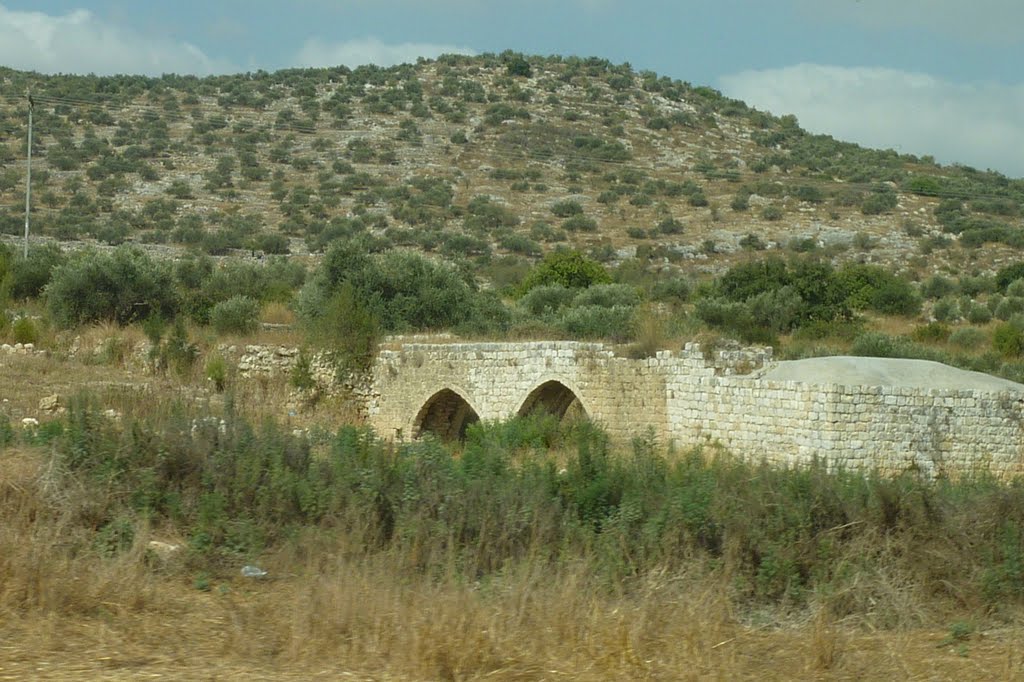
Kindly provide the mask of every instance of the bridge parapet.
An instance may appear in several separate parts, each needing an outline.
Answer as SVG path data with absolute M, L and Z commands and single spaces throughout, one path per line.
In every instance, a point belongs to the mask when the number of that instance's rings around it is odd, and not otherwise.
M 771 381 L 771 369 L 777 366 L 770 348 L 708 348 L 696 343 L 640 359 L 619 356 L 605 344 L 567 341 L 544 341 L 520 343 L 401 343 L 393 340 L 383 347 L 373 368 L 372 389 L 368 413 L 370 423 L 382 437 L 403 440 L 431 432 L 446 438 L 459 437 L 473 420 L 498 420 L 540 409 L 561 417 L 580 412 L 602 425 L 613 439 L 624 440 L 652 433 L 659 440 L 682 448 L 717 441 L 737 454 L 789 465 L 823 459 L 833 465 L 896 472 L 910 468 L 936 475 L 972 470 L 979 465 L 1003 478 L 1024 473 L 1024 388 L 1011 393 L 979 390 L 948 391 L 900 386 L 842 385 L 818 375 L 807 381 Z
M 436 431 L 441 414 L 466 414 L 471 419 L 499 420 L 542 407 L 561 416 L 576 409 L 603 425 L 613 437 L 627 438 L 653 431 L 659 436 L 668 436 L 666 381 L 671 379 L 742 375 L 763 369 L 770 361 L 772 349 L 732 346 L 707 351 L 694 342 L 679 350 L 658 352 L 655 357 L 639 359 L 619 356 L 612 347 L 601 343 L 570 341 L 431 343 L 416 339 L 406 342 L 392 337 L 383 345 L 373 370 L 374 397 L 369 407 L 370 422 L 386 437 L 401 439 L 418 437 L 425 429 Z M 451 405 L 455 395 L 465 403 L 465 407 Z

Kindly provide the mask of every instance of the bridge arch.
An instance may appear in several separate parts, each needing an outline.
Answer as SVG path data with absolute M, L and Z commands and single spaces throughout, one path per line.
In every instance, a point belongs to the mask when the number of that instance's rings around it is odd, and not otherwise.
M 528 394 L 516 414 L 522 416 L 538 412 L 550 414 L 561 420 L 568 418 L 589 418 L 589 414 L 583 404 L 578 391 L 571 388 L 565 383 L 557 379 L 550 379 L 541 383 Z
M 464 440 L 467 426 L 480 420 L 479 415 L 462 392 L 447 387 L 438 391 L 429 397 L 418 412 L 413 422 L 413 437 L 418 438 L 429 433 L 443 440 Z

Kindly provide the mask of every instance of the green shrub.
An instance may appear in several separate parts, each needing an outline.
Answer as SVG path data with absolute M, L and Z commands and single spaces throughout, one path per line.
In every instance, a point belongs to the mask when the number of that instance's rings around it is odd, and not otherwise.
M 611 283 L 611 277 L 602 265 L 577 251 L 565 249 L 548 253 L 529 273 L 521 286 L 521 291 L 524 293 L 537 286 L 557 284 L 567 288 L 586 288 L 595 284 Z
M 1024 298 L 1024 279 L 1018 279 L 1010 283 L 1006 288 L 1006 296 L 1012 298 Z
M 940 275 L 933 275 L 924 282 L 921 287 L 921 295 L 929 299 L 939 299 L 952 294 L 956 292 L 957 286 L 953 281 Z
M 307 328 L 312 339 L 322 346 L 335 352 L 339 370 L 354 369 L 364 369 L 368 367 L 376 351 L 380 333 L 380 323 L 372 311 L 362 301 L 355 286 L 349 282 L 343 282 L 318 311 L 315 317 L 306 316 Z
M 936 302 L 933 307 L 932 313 L 936 320 L 940 322 L 951 322 L 956 320 L 962 315 L 957 301 L 951 297 L 946 297 Z
M 974 277 L 968 276 L 964 276 L 959 279 L 958 285 L 961 293 L 973 297 L 983 293 L 992 293 L 996 291 L 996 283 L 994 277 L 980 276 Z
M 838 280 L 847 293 L 846 302 L 854 309 L 870 309 L 883 314 L 909 316 L 917 314 L 921 308 L 921 299 L 909 282 L 878 266 L 862 264 L 854 264 L 845 267 L 837 273 Z
M 539 256 L 544 252 L 539 243 L 521 234 L 516 233 L 501 238 L 499 243 L 501 247 L 511 252 L 529 256 Z
M 738 243 L 741 248 L 752 251 L 764 251 L 767 247 L 767 245 L 757 234 L 749 233 L 741 238 Z
M 20 343 L 25 344 L 30 343 L 34 344 L 38 343 L 40 335 L 37 323 L 31 317 L 25 316 L 21 316 L 13 322 L 11 330 L 15 343 Z
M 992 320 L 992 314 L 990 310 L 983 305 L 977 304 L 972 304 L 967 311 L 966 318 L 971 324 L 986 324 Z
M 551 207 L 552 214 L 561 218 L 567 218 L 573 216 L 584 214 L 583 206 L 576 200 L 566 199 L 555 203 Z
M 569 306 L 579 290 L 564 287 L 560 284 L 535 286 L 519 299 L 518 304 L 521 308 L 527 311 L 533 316 L 540 317 L 556 313 L 565 307 Z
M 802 185 L 797 187 L 794 196 L 801 201 L 812 203 L 820 203 L 824 201 L 825 195 L 819 187 L 812 185 Z
M 778 221 L 782 219 L 784 215 L 783 210 L 781 207 L 775 204 L 771 204 L 764 207 L 761 213 L 762 218 L 769 221 Z
M 995 277 L 995 284 L 998 291 L 1005 291 L 1012 282 L 1019 279 L 1024 278 L 1024 260 L 1002 268 L 998 271 Z
M 926 348 L 922 347 L 903 337 L 892 336 L 877 332 L 868 332 L 858 336 L 850 348 L 850 354 L 855 356 L 936 360 L 941 361 L 945 359 L 939 354 Z
M 1004 323 L 997 326 L 993 335 L 993 348 L 999 353 L 1005 357 L 1018 357 L 1024 354 L 1024 331 L 1015 325 L 1008 323 Z
M 210 314 L 210 320 L 211 324 L 218 334 L 238 334 L 242 335 L 254 333 L 259 325 L 260 306 L 258 302 L 246 296 L 237 295 L 214 305 Z
M 71 260 L 55 269 L 45 293 L 52 320 L 58 325 L 65 328 L 94 321 L 109 320 L 123 325 L 157 315 L 169 319 L 174 317 L 180 307 L 168 262 L 153 260 L 140 251 L 122 247 L 110 253 L 87 251 L 79 254 Z
M 617 342 L 623 342 L 632 338 L 636 308 L 632 306 L 619 306 L 608 307 L 597 305 L 570 306 L 561 313 L 558 322 L 559 326 L 573 338 L 592 339 L 605 339 Z
M 987 340 L 986 335 L 979 329 L 972 327 L 963 327 L 952 332 L 949 337 L 949 342 L 953 345 L 967 349 L 973 349 L 980 348 Z
M 35 245 L 30 251 L 27 259 L 23 258 L 12 259 L 10 271 L 10 295 L 17 300 L 37 297 L 41 294 L 51 278 L 54 269 L 63 264 L 66 259 L 60 248 L 54 244 Z
M 618 306 L 629 307 L 634 307 L 640 303 L 640 297 L 636 287 L 624 284 L 612 283 L 608 284 L 597 284 L 578 292 L 572 302 L 573 307 L 596 306 L 609 308 Z
M 651 300 L 659 302 L 685 302 L 689 300 L 691 293 L 691 287 L 689 283 L 686 279 L 679 277 L 672 277 L 670 278 L 659 278 L 651 289 L 650 294 Z
M 865 215 L 877 215 L 891 211 L 897 207 L 898 201 L 896 193 L 890 190 L 876 190 L 866 197 L 861 204 L 861 212 Z
M 813 237 L 792 237 L 786 246 L 792 251 L 796 253 L 808 253 L 816 251 L 819 247 L 817 240 Z
M 788 332 L 798 325 L 804 312 L 805 304 L 803 299 L 793 286 L 785 286 L 778 289 L 766 291 L 747 299 L 746 304 L 754 325 L 773 334 Z M 748 330 L 747 336 L 751 335 Z
M 294 388 L 304 391 L 308 391 L 316 386 L 316 382 L 312 370 L 312 365 L 310 356 L 305 349 L 301 349 L 290 372 L 289 381 Z
M 159 339 L 159 334 L 156 338 L 157 342 L 151 350 L 151 355 L 157 367 L 161 369 L 171 369 L 180 376 L 188 376 L 199 354 L 199 348 L 191 342 L 183 318 L 179 317 L 174 320 L 169 336 L 160 344 Z M 162 330 L 154 333 L 162 334 Z
M 848 292 L 828 263 L 809 259 L 799 259 L 788 263 L 778 258 L 773 257 L 734 266 L 717 280 L 716 286 L 718 293 L 731 302 L 746 303 L 755 297 L 788 288 L 784 297 L 787 307 L 796 302 L 796 295 L 802 301 L 796 319 L 788 322 L 797 325 L 818 320 L 826 321 L 850 316 L 846 301 Z M 750 315 L 739 323 L 741 327 L 754 322 Z M 752 330 L 747 332 L 748 337 L 754 334 Z
M 946 341 L 951 335 L 951 331 L 948 326 L 939 322 L 933 322 L 925 325 L 915 327 L 911 334 L 913 340 L 918 342 L 933 343 Z
M 223 355 L 217 354 L 213 354 L 207 361 L 205 368 L 206 379 L 212 383 L 216 392 L 221 393 L 225 390 L 228 380 L 228 364 Z
M 564 220 L 561 225 L 562 229 L 571 232 L 595 232 L 598 228 L 598 224 L 596 220 L 587 216 L 581 215 L 575 215 Z
M 994 312 L 995 317 L 1001 320 L 1008 320 L 1014 315 L 1024 312 L 1024 298 L 1019 298 L 1007 297 L 999 302 Z
M 338 241 L 328 250 L 316 275 L 305 285 L 296 302 L 297 311 L 310 328 L 317 327 L 331 298 L 345 284 L 349 285 L 351 302 L 370 316 L 383 331 L 424 331 L 434 329 L 450 329 L 467 322 L 481 310 L 478 301 L 481 294 L 469 276 L 449 264 L 432 260 L 418 253 L 403 251 L 388 251 L 381 253 L 368 253 L 369 246 L 366 240 Z
M 254 238 L 253 244 L 256 249 L 267 254 L 282 255 L 290 253 L 290 241 L 285 235 L 274 232 L 265 232 Z
M 684 227 L 682 223 L 674 218 L 669 217 L 659 222 L 656 228 L 657 232 L 664 235 L 675 235 L 680 234 L 684 231 Z

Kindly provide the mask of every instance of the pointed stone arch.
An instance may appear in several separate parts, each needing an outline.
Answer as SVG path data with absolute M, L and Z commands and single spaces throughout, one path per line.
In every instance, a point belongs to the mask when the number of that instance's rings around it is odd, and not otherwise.
M 531 391 L 523 402 L 517 413 L 519 417 L 538 412 L 554 415 L 560 420 L 584 418 L 589 418 L 588 414 L 576 392 L 561 381 L 552 379 L 544 382 Z
M 432 395 L 418 412 L 413 423 L 413 437 L 418 438 L 429 433 L 443 440 L 464 440 L 467 427 L 471 424 L 479 421 L 479 415 L 464 396 L 451 388 L 445 388 Z

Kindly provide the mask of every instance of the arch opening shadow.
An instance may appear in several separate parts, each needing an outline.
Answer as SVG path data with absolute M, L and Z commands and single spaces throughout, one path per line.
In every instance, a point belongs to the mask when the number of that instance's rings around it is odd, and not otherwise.
M 413 435 L 417 438 L 429 433 L 444 441 L 464 440 L 467 426 L 479 421 L 479 415 L 461 395 L 447 388 L 434 394 L 419 411 L 414 422 Z
M 534 414 L 551 414 L 561 421 L 584 419 L 589 417 L 577 395 L 565 385 L 555 380 L 551 380 L 540 385 L 528 395 L 518 412 L 519 417 Z

